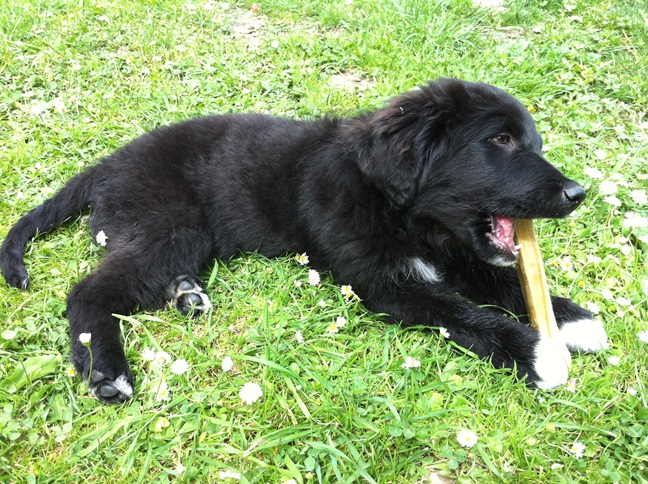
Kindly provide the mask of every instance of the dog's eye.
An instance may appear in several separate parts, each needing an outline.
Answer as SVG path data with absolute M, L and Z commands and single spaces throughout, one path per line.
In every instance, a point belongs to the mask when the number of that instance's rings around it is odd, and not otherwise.
M 499 134 L 489 139 L 491 140 L 490 141 L 496 144 L 505 145 L 510 143 L 511 141 L 511 136 L 507 134 Z

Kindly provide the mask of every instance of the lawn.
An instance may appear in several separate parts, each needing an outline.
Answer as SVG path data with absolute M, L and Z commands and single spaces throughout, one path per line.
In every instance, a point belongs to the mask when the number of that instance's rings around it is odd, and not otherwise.
M 122 316 L 126 351 L 136 378 L 136 396 L 123 406 L 104 406 L 94 399 L 70 366 L 64 298 L 73 285 L 96 265 L 102 251 L 89 236 L 86 215 L 28 246 L 29 291 L 18 291 L 0 281 L 0 482 L 95 482 L 424 483 L 453 482 L 648 483 L 648 226 L 648 164 L 648 4 L 631 0 L 512 0 L 500 8 L 477 7 L 469 0 L 372 0 L 224 2 L 164 0 L 5 0 L 0 13 L 0 240 L 19 217 L 48 197 L 70 177 L 143 132 L 160 125 L 203 114 L 252 111 L 305 119 L 325 115 L 349 115 L 380 106 L 391 96 L 443 75 L 492 83 L 518 96 L 534 115 L 544 139 L 547 159 L 588 188 L 588 199 L 570 218 L 537 223 L 552 292 L 570 297 L 597 314 L 607 327 L 611 349 L 595 355 L 574 355 L 569 384 L 552 392 L 537 392 L 428 329 L 385 325 L 323 272 L 318 279 L 293 254 L 274 261 L 251 254 L 207 267 L 203 275 L 215 310 L 194 321 L 168 309 Z M 248 383 L 257 384 L 263 395 L 251 395 L 240 390 Z

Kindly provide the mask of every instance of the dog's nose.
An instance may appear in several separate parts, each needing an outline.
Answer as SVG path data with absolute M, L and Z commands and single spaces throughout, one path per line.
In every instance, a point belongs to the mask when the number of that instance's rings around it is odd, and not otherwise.
M 571 181 L 565 186 L 563 193 L 564 196 L 567 201 L 577 207 L 586 197 L 586 193 L 582 186 L 575 182 Z

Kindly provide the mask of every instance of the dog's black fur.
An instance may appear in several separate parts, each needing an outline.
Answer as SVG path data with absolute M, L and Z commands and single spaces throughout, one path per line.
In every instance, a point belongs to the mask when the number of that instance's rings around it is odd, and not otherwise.
M 253 114 L 205 117 L 158 129 L 144 135 L 70 180 L 60 192 L 19 220 L 6 237 L 0 252 L 0 266 L 8 284 L 25 289 L 29 283 L 23 259 L 27 242 L 38 233 L 48 232 L 91 204 L 93 233 L 105 232 L 108 252 L 98 269 L 75 286 L 68 299 L 73 361 L 99 400 L 119 403 L 132 396 L 133 382 L 120 340 L 119 322 L 112 314 L 127 314 L 138 306 L 154 309 L 171 300 L 183 312 L 199 312 L 211 306 L 197 279 L 208 258 L 228 259 L 241 252 L 256 251 L 268 256 L 306 252 L 314 268 L 330 271 L 341 284 L 350 284 L 368 308 L 408 325 L 420 324 L 446 327 L 452 340 L 500 366 L 512 368 L 540 388 L 550 388 L 566 381 L 565 346 L 544 341 L 535 330 L 490 308 L 498 306 L 524 318 L 526 310 L 514 264 L 517 250 L 512 243 L 512 218 L 566 217 L 585 198 L 585 191 L 546 161 L 541 154 L 541 138 L 529 113 L 515 98 L 492 86 L 443 78 L 392 100 L 385 108 L 350 119 L 328 119 L 304 122 Z M 590 314 L 566 299 L 552 298 L 559 326 L 598 327 Z M 89 376 L 89 354 L 78 338 L 83 331 L 92 334 L 93 370 Z M 572 333 L 564 342 L 572 349 L 596 350 L 605 344 L 582 345 Z

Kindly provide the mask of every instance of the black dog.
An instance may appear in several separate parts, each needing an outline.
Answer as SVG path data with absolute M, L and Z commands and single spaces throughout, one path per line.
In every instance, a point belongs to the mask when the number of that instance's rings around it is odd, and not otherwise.
M 608 345 L 603 325 L 568 299 L 553 297 L 552 302 L 564 344 L 545 339 L 527 325 L 502 315 L 501 307 L 525 320 L 526 310 L 515 268 L 514 224 L 516 218 L 565 217 L 585 199 L 585 191 L 546 161 L 541 154 L 541 138 L 529 113 L 515 98 L 489 85 L 443 79 L 393 99 L 385 108 L 351 119 L 331 119 L 303 122 L 252 114 L 204 117 L 149 132 L 69 181 L 61 191 L 18 221 L 8 234 L 0 253 L 0 266 L 8 284 L 25 289 L 29 282 L 23 259 L 26 243 L 37 234 L 51 230 L 90 205 L 92 233 L 107 237 L 108 253 L 98 268 L 74 287 L 68 299 L 73 361 L 97 397 L 104 402 L 123 402 L 133 394 L 133 381 L 120 340 L 119 322 L 112 314 L 127 314 L 138 305 L 146 308 L 159 307 L 169 300 L 183 313 L 197 313 L 211 307 L 197 277 L 209 258 L 230 258 L 241 252 L 257 251 L 268 256 L 307 252 L 313 267 L 330 271 L 340 283 L 350 284 L 368 308 L 408 325 L 421 324 L 446 327 L 452 340 L 498 365 L 516 369 L 519 375 L 538 388 L 551 388 L 567 381 L 568 350 L 596 351 Z M 89 376 L 89 354 L 78 338 L 84 332 L 92 333 L 93 371 Z

